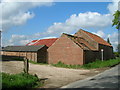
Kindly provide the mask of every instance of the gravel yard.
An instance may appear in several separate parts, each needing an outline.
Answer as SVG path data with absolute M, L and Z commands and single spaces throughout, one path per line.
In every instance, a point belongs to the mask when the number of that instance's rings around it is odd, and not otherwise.
M 60 68 L 49 65 L 45 65 L 31 64 L 30 62 L 29 67 L 29 73 L 33 74 L 37 74 L 39 78 L 43 79 L 44 81 L 45 79 L 45 86 L 44 84 L 43 88 L 57 88 L 68 84 L 75 81 L 84 79 L 97 74 L 104 71 L 105 70 L 109 68 L 95 69 L 89 69 L 91 70 L 83 69 L 74 69 Z M 13 61 L 2 61 L 2 72 L 13 73 L 13 74 L 23 72 L 23 68 L 24 66 L 23 61 L 15 61 L 11 60 Z

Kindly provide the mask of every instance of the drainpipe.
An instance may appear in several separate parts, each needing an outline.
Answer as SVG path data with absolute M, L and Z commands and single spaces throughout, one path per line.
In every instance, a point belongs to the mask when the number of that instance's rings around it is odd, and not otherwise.
M 105 50 L 101 49 L 101 60 L 103 61 L 104 58 L 103 53 L 103 51 Z

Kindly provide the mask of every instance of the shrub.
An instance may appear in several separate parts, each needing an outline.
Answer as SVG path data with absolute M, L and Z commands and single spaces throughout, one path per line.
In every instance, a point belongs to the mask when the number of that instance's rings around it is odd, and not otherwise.
M 118 52 L 114 52 L 115 57 L 120 57 L 120 54 Z
M 37 85 L 39 80 L 38 77 L 34 76 L 35 75 L 25 74 L 27 73 L 14 74 L 2 73 L 2 86 L 3 90 L 5 88 L 26 88 L 33 87 Z

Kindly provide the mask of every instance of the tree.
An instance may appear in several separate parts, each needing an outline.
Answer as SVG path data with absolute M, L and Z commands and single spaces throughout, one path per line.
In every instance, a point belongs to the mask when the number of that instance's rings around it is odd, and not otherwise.
M 113 14 L 114 18 L 112 21 L 113 22 L 112 26 L 116 25 L 116 29 L 118 29 L 119 31 L 120 25 L 120 11 L 118 10 Z
M 107 38 L 107 42 L 111 45 L 109 38 Z
M 120 32 L 120 11 L 118 9 L 115 13 L 114 15 L 113 13 L 114 19 L 111 21 L 113 22 L 112 26 L 116 25 L 116 29 L 118 29 L 118 36 Z M 118 37 L 118 47 L 117 48 L 118 54 L 120 54 L 120 45 L 119 41 L 120 37 Z M 120 57 L 120 56 L 119 56 L 119 57 Z

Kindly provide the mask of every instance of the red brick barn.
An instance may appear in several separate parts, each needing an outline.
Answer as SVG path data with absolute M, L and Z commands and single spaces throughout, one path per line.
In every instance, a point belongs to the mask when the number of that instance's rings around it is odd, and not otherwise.
M 98 36 L 94 34 L 87 32 L 83 30 L 79 30 L 75 35 L 71 35 L 63 33 L 59 39 L 58 39 L 47 49 L 48 53 L 48 63 L 54 63 L 54 64 L 59 62 L 60 61 L 66 64 L 70 64 L 72 65 L 77 64 L 82 65 L 89 62 L 95 61 L 97 59 L 101 59 L 101 49 L 105 50 L 104 51 L 104 59 L 108 59 L 113 58 L 113 47 L 108 43 L 104 40 Z
M 86 50 L 85 50 L 84 54 L 85 53 L 84 57 L 85 55 L 85 61 L 86 63 L 92 61 L 96 59 L 101 59 L 101 49 L 103 49 L 103 54 L 104 52 L 103 56 L 104 54 L 103 59 L 105 60 L 109 59 L 114 58 L 113 49 L 112 45 L 111 45 L 103 39 L 100 37 L 96 35 L 89 32 L 85 31 L 81 29 L 76 33 L 74 34 L 75 36 L 82 37 L 89 43 L 89 45 L 93 46 L 95 49 L 91 51 L 90 49 L 90 51 Z

